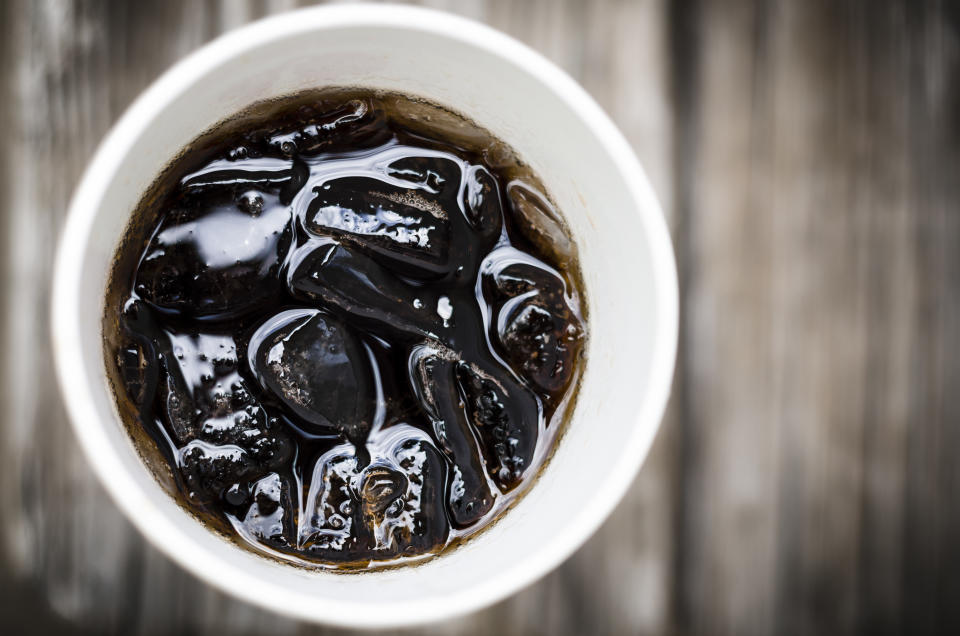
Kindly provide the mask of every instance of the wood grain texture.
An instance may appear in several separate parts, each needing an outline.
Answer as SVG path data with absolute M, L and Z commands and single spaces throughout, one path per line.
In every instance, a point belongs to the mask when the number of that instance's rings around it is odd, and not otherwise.
M 453 0 L 426 3 L 487 22 L 540 50 L 584 84 L 623 130 L 646 166 L 673 228 L 682 288 L 681 347 L 673 398 L 651 456 L 623 504 L 592 540 L 544 580 L 486 611 L 425 630 L 429 634 L 947 634 L 960 632 L 960 470 L 953 456 L 960 443 L 960 7 L 949 0 L 727 0 L 559 0 Z M 196 581 L 147 545 L 112 505 L 78 453 L 52 382 L 47 313 L 53 246 L 70 193 L 100 138 L 133 98 L 170 64 L 223 31 L 297 3 L 249 0 L 143 2 L 14 0 L 1 4 L 0 118 L 8 132 L 0 157 L 0 235 L 3 239 L 0 391 L 0 622 L 17 633 L 202 634 L 331 634 L 340 632 L 292 622 L 239 603 Z
M 685 107 L 691 127 L 679 178 L 687 190 L 681 254 L 685 262 L 683 500 L 677 618 L 683 632 L 709 634 L 957 633 L 957 472 L 951 459 L 958 431 L 957 321 L 958 171 L 958 26 L 956 5 L 931 2 L 744 2 L 688 3 L 687 30 L 695 49 Z

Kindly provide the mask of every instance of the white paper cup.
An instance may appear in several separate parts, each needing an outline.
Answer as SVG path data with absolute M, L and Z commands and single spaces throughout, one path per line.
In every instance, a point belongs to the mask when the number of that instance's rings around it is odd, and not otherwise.
M 592 99 L 567 75 L 529 48 L 487 26 L 439 12 L 395 6 L 340 5 L 298 11 L 263 20 L 215 40 L 170 69 L 130 107 L 99 148 L 74 195 L 58 253 L 52 304 L 53 342 L 60 385 L 80 446 L 116 503 L 151 542 L 194 575 L 242 599 L 294 618 L 363 628 L 408 625 L 447 618 L 486 606 L 519 590 L 561 563 L 600 526 L 630 486 L 650 447 L 666 404 L 674 366 L 678 323 L 677 279 L 669 234 L 655 196 L 630 146 Z M 301 569 L 253 554 L 212 533 L 178 506 L 142 463 L 118 416 L 106 377 L 101 328 L 105 286 L 114 251 L 139 198 L 169 160 L 195 136 L 228 115 L 265 98 L 328 85 L 377 87 L 425 97 L 466 115 L 512 146 L 540 177 L 568 223 L 579 249 L 589 313 L 587 364 L 574 414 L 552 460 L 526 495 L 500 521 L 459 548 L 419 566 L 356 574 Z

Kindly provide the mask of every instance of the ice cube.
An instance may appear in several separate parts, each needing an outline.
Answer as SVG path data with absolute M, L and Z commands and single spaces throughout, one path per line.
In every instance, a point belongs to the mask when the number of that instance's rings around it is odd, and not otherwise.
M 358 177 L 346 177 L 328 181 L 314 188 L 314 195 L 305 214 L 305 228 L 315 235 L 328 235 L 338 237 L 369 252 L 385 265 L 397 272 L 412 276 L 436 278 L 447 272 L 449 224 L 445 212 L 435 199 L 429 198 L 418 190 L 400 188 L 374 179 Z
M 260 479 L 252 485 L 252 502 L 242 519 L 232 518 L 231 522 L 241 535 L 274 547 L 286 547 L 292 544 L 294 534 L 293 525 L 294 519 L 290 494 L 290 486 L 283 481 L 278 473 L 270 473 Z
M 256 464 L 245 450 L 235 445 L 216 445 L 195 438 L 179 451 L 178 466 L 188 498 L 198 502 L 208 502 L 216 499 L 233 483 L 251 478 L 256 470 Z
M 201 318 L 225 318 L 237 316 L 280 293 L 279 270 L 290 241 L 290 210 L 280 203 L 277 192 L 258 190 L 257 215 L 249 212 L 251 189 L 220 188 L 184 197 L 182 208 L 165 216 L 148 247 L 137 272 L 135 292 L 165 313 Z
M 447 241 L 444 275 L 454 284 L 471 285 L 476 271 L 482 259 L 500 238 L 503 221 L 498 184 L 492 174 L 481 166 L 441 157 L 411 155 L 395 161 L 388 166 L 388 174 L 406 180 L 435 198 L 438 206 L 445 211 L 449 227 L 444 237 Z
M 264 187 L 270 184 L 280 184 L 290 179 L 294 163 L 288 159 L 264 157 L 254 157 L 239 159 L 218 159 L 210 162 L 198 170 L 183 177 L 179 183 L 188 192 L 197 190 L 218 189 L 223 190 L 224 186 L 253 185 Z
M 467 402 L 466 410 L 468 418 L 481 442 L 481 446 L 490 475 L 502 490 L 507 491 L 518 485 L 527 468 L 531 466 L 539 434 L 539 416 L 540 408 L 535 397 L 522 385 L 510 381 L 506 375 L 499 377 L 489 376 L 468 362 L 459 362 L 456 366 L 457 378 L 461 391 Z
M 213 500 L 225 494 L 225 489 L 231 484 L 257 478 L 288 463 L 293 455 L 293 443 L 283 426 L 271 418 L 249 390 L 239 373 L 236 346 L 231 336 L 212 334 L 184 334 L 167 331 L 159 349 L 167 371 L 164 400 L 167 420 L 176 443 L 181 444 L 179 452 L 181 474 L 193 498 L 200 501 Z
M 385 559 L 439 549 L 446 543 L 450 529 L 443 511 L 444 462 L 440 454 L 423 436 L 422 432 L 405 425 L 399 425 L 372 436 L 368 444 L 368 455 L 373 459 L 364 468 L 357 459 L 355 447 L 346 445 L 335 448 L 320 457 L 315 466 L 300 531 L 301 546 L 318 556 L 337 561 L 349 559 Z
M 361 444 L 374 421 L 376 396 L 373 372 L 369 355 L 359 340 L 348 327 L 328 314 L 313 309 L 294 309 L 282 312 L 265 321 L 251 337 L 248 348 L 249 364 L 264 388 L 272 392 L 299 418 L 322 432 L 332 430 L 340 432 L 352 442 Z
M 575 262 L 575 247 L 560 216 L 545 195 L 531 184 L 516 178 L 506 185 L 507 200 L 513 211 L 521 222 L 516 224 L 517 229 L 534 245 L 552 258 L 555 262 L 563 264 Z
M 286 157 L 297 155 L 312 155 L 322 152 L 337 152 L 345 150 L 354 150 L 387 142 L 390 137 L 389 129 L 382 123 L 383 113 L 368 99 L 351 99 L 332 108 L 307 106 L 300 110 L 301 119 L 308 122 L 297 127 L 278 130 L 268 133 L 265 152 Z
M 496 314 L 497 343 L 504 356 L 532 386 L 553 399 L 559 398 L 571 381 L 576 359 L 582 349 L 584 334 L 579 313 L 579 299 L 567 293 L 565 281 L 557 272 L 545 264 L 512 248 L 499 248 L 485 262 L 486 287 Z
M 474 165 L 467 168 L 465 177 L 466 185 L 464 193 L 466 206 L 464 206 L 467 219 L 473 229 L 488 239 L 498 237 L 502 228 L 503 214 L 500 199 L 498 185 L 493 175 L 485 168 L 479 165 Z
M 495 495 L 488 482 L 482 461 L 478 442 L 468 420 L 455 375 L 455 369 L 459 361 L 455 353 L 439 345 L 422 344 L 413 348 L 408 363 L 412 388 L 433 426 L 434 435 L 441 448 L 450 458 L 457 470 L 449 476 L 449 507 L 453 521 L 458 527 L 466 527 L 483 517 L 493 506 Z
M 437 296 L 423 289 L 414 288 L 355 248 L 342 245 L 331 239 L 317 239 L 298 249 L 292 257 L 288 279 L 291 294 L 300 299 L 318 303 L 341 316 L 360 321 L 369 328 L 392 334 L 400 333 L 412 336 L 436 336 L 443 328 L 443 320 L 429 308 L 437 306 Z

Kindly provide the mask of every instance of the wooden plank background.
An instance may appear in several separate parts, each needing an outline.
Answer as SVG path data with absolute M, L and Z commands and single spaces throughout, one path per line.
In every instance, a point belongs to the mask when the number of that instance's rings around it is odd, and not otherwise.
M 534 586 L 486 611 L 426 630 L 430 634 L 960 634 L 960 371 L 960 7 L 957 2 L 896 0 L 677 0 L 451 0 L 426 3 L 490 23 L 541 51 L 581 81 L 623 129 L 648 170 L 674 231 L 682 288 L 681 348 L 671 405 L 651 456 L 627 498 L 598 534 L 564 565 Z M 130 2 L 9 0 L 0 4 L 0 124 L 0 236 L 3 242 L 0 287 L 0 625 L 10 634 L 262 634 L 337 633 L 292 622 L 241 604 L 194 580 L 148 546 L 114 508 L 78 453 L 52 380 L 47 314 L 52 252 L 70 193 L 100 138 L 135 95 L 171 63 L 224 30 L 296 4 L 271 0 Z

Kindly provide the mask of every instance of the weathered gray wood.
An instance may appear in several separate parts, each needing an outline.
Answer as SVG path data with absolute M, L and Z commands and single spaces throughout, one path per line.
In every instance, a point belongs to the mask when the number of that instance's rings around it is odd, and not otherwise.
M 532 45 L 572 73 L 605 106 L 638 150 L 674 227 L 683 296 L 680 358 L 671 409 L 650 458 L 622 507 L 587 545 L 546 579 L 491 609 L 426 630 L 433 634 L 540 633 L 758 634 L 955 633 L 960 629 L 960 471 L 953 456 L 960 440 L 960 4 L 941 1 L 638 0 L 438 0 L 430 5 L 484 20 Z M 172 62 L 222 31 L 297 3 L 268 1 L 72 2 L 15 0 L 0 4 L 0 118 L 8 134 L 0 154 L 0 233 L 2 237 L 0 339 L 0 622 L 17 633 L 339 633 L 288 621 L 243 605 L 197 582 L 150 548 L 112 506 L 77 452 L 52 382 L 46 312 L 53 244 L 70 192 L 99 139 L 134 96 Z
M 690 137 L 680 180 L 689 190 L 685 221 L 685 357 L 684 490 L 678 618 L 685 631 L 705 634 L 956 633 L 958 561 L 955 451 L 958 431 L 957 319 L 958 171 L 958 19 L 956 4 L 925 2 L 753 2 L 687 3 L 694 71 L 687 79 Z

